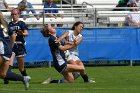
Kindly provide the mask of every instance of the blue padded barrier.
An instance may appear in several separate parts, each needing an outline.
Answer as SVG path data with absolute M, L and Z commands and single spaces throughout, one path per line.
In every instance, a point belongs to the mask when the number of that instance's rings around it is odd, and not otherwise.
M 131 28 L 84 28 L 83 32 L 82 30 L 82 34 L 84 37 L 83 41 L 79 46 L 79 57 L 80 57 L 82 61 L 99 60 L 140 60 L 140 28 L 133 28 L 129 27 Z M 31 62 L 48 61 L 52 61 L 52 56 L 51 58 L 50 50 L 48 44 L 47 38 L 45 38 L 41 35 L 40 30 L 41 29 L 30 29 L 29 32 L 29 36 L 25 38 L 27 43 L 26 45 L 27 53 L 28 53 L 26 57 L 25 58 L 25 62 Z M 57 28 L 57 32 L 59 36 L 60 35 L 64 32 L 68 30 L 68 28 Z

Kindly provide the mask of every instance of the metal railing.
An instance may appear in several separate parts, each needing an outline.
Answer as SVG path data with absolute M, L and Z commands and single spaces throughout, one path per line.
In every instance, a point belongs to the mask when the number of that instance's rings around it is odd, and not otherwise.
M 109 21 L 110 16 L 111 17 L 128 17 L 126 16 L 132 12 L 128 11 L 130 10 L 130 7 L 118 7 L 114 9 L 124 9 L 124 11 L 111 11 L 115 8 L 96 8 L 91 4 L 89 4 L 85 2 L 84 1 L 81 7 L 82 8 L 47 8 L 47 11 L 48 10 L 57 9 L 65 12 L 61 13 L 54 13 L 57 14 L 64 15 L 64 17 L 73 17 L 77 20 L 74 21 L 81 21 L 85 23 L 86 25 L 87 23 L 87 27 L 101 27 L 103 26 L 100 24 L 104 23 L 104 27 L 103 25 L 104 28 L 105 26 L 108 27 L 108 24 L 113 24 L 113 20 L 112 23 Z M 45 24 L 44 18 L 45 19 L 47 14 L 48 14 L 50 13 L 45 13 L 46 8 L 42 8 L 44 9 L 38 9 L 38 11 L 42 11 L 40 13 L 36 14 L 25 14 L 30 16 L 37 15 L 41 15 L 39 16 L 43 18 L 43 20 L 42 24 Z M 120 21 L 118 20 L 115 22 L 114 20 L 114 24 L 120 24 L 120 22 L 122 22 L 123 21 L 118 22 Z M 93 6 L 90 8 L 85 7 L 87 8 L 83 7 L 85 6 L 88 5 Z M 33 8 L 26 8 L 29 10 L 33 10 Z M 1 9 L 2 11 L 5 10 L 5 9 Z M 12 14 L 9 14 L 9 18 L 11 15 Z M 2 12 L 5 13 L 9 13 L 7 12 Z M 89 16 L 86 15 L 90 15 L 90 19 Z M 6 9 L 8 12 L 9 10 Z M 87 11 L 88 9 L 89 11 L 89 12 Z M 7 15 L 4 16 L 7 17 Z M 91 25 L 92 23 L 94 25 Z M 89 23 L 90 25 L 88 25 Z

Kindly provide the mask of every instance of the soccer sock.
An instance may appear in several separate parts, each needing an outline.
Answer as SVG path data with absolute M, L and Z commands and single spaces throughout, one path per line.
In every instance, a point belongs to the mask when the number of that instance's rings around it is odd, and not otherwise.
M 10 71 L 11 72 L 7 72 L 5 79 L 7 80 L 18 81 L 23 81 L 23 77 L 20 75 Z
M 81 75 L 84 81 L 84 82 L 88 82 L 89 81 L 88 78 L 87 74 L 82 74 L 84 75 Z
M 78 78 L 80 75 L 80 73 L 78 72 L 72 72 L 74 79 L 74 80 Z
M 27 76 L 26 69 L 22 70 L 24 71 L 21 71 L 22 76 Z
M 51 83 L 64 83 L 64 80 L 62 79 L 60 80 L 51 80 L 50 84 Z

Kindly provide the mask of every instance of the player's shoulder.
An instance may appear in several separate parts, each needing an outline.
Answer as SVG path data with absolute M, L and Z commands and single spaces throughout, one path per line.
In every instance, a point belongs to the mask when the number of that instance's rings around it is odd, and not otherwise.
M 12 22 L 7 23 L 11 25 L 14 23 Z
M 17 22 L 20 24 L 24 24 L 26 23 L 20 20 Z
M 67 32 L 73 32 L 73 30 L 67 30 Z
M 75 31 L 71 30 L 66 31 L 70 34 L 69 35 L 73 34 L 73 32 Z
M 80 37 L 83 37 L 83 35 L 81 34 L 77 35 Z
M 56 37 L 52 35 L 50 35 L 49 38 L 50 41 L 52 41 L 56 40 Z

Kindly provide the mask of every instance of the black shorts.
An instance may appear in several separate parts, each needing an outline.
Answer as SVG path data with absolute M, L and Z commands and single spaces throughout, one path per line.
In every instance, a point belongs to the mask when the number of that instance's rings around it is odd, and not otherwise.
M 26 56 L 26 50 L 24 44 L 17 44 L 15 43 L 13 48 L 13 52 L 14 52 L 16 57 L 19 57 Z
M 60 73 L 63 73 L 67 67 L 67 63 L 62 63 L 64 64 L 60 65 L 55 62 L 54 61 L 54 66 L 56 70 Z

